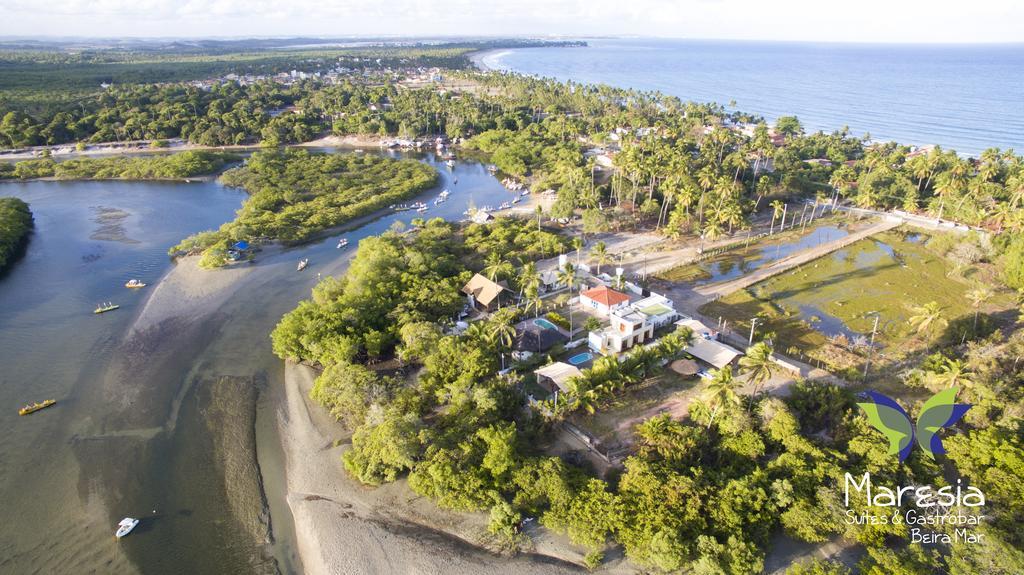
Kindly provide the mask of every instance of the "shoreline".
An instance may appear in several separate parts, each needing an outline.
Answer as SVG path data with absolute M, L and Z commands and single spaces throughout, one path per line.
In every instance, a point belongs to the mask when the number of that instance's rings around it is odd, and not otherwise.
M 468 56 L 472 65 L 482 72 L 489 72 L 502 71 L 501 68 L 494 67 L 487 65 L 483 60 L 489 56 L 510 52 L 511 48 L 497 48 L 495 49 L 481 50 L 470 53 Z
M 313 575 L 336 573 L 358 574 L 383 573 L 444 573 L 466 575 L 478 573 L 510 574 L 556 574 L 581 572 L 582 554 L 561 538 L 541 530 L 529 533 L 536 538 L 533 552 L 507 556 L 486 551 L 486 518 L 484 513 L 451 512 L 436 507 L 434 503 L 411 492 L 402 480 L 374 488 L 361 485 L 344 472 L 340 459 L 349 444 L 346 430 L 306 397 L 316 375 L 314 368 L 289 362 L 285 367 L 285 393 L 279 394 L 278 419 L 279 434 L 284 451 L 288 503 L 295 526 L 299 553 L 306 573 Z

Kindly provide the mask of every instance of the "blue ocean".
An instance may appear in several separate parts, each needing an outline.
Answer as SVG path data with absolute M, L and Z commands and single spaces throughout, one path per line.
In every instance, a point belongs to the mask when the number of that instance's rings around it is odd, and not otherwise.
M 589 39 L 587 48 L 539 48 L 504 50 L 486 54 L 480 59 L 487 67 L 561 79 L 657 91 L 695 101 L 735 105 L 735 109 L 764 116 L 769 122 L 782 115 L 797 115 L 807 130 L 835 130 L 847 125 L 854 134 L 918 145 L 935 144 L 974 156 L 989 147 L 1011 148 L 1024 153 L 1024 44 L 984 45 L 885 45 L 641 39 Z

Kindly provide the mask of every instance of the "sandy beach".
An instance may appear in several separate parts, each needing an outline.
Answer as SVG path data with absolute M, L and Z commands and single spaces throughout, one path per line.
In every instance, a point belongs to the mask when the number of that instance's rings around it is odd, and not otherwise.
M 487 513 L 448 513 L 410 491 L 403 481 L 371 490 L 348 477 L 341 466 L 341 455 L 348 447 L 348 432 L 306 397 L 317 372 L 308 366 L 288 364 L 285 369 L 285 389 L 270 391 L 277 404 L 278 433 L 285 456 L 286 500 L 293 515 L 297 550 L 307 574 L 455 573 L 522 573 L 553 574 L 578 572 L 584 554 L 563 537 L 535 527 L 530 531 L 533 546 L 530 552 L 510 557 L 488 551 Z M 290 265 L 290 255 L 277 254 L 273 248 L 260 256 L 261 266 L 238 265 L 210 272 L 199 268 L 195 257 L 182 258 L 155 287 L 135 321 L 127 340 L 141 342 L 165 338 L 169 331 L 181 338 L 210 341 L 201 334 L 221 322 L 225 307 L 245 292 L 259 289 L 275 276 L 279 260 Z M 111 399 L 126 405 L 139 405 L 148 393 L 122 387 L 109 390 Z M 153 351 L 157 365 L 181 354 L 181 348 Z M 329 273 L 343 273 L 347 257 L 323 265 Z M 179 400 L 165 396 L 156 402 L 177 412 Z M 118 366 L 120 375 L 135 367 L 132 361 Z M 260 516 L 264 511 L 252 508 L 251 515 Z M 176 415 L 170 416 L 167 427 L 173 427 Z M 275 516 L 273 522 L 290 520 Z
M 280 434 L 287 461 L 288 502 L 294 518 L 299 550 L 305 570 L 310 575 L 345 573 L 350 574 L 432 573 L 461 574 L 543 574 L 576 573 L 582 569 L 567 562 L 582 560 L 582 554 L 563 539 L 541 530 L 529 534 L 534 538 L 534 553 L 505 557 L 480 549 L 487 543 L 486 514 L 455 513 L 442 510 L 410 491 L 402 481 L 372 489 L 363 486 L 344 474 L 340 458 L 347 448 L 348 432 L 306 397 L 317 372 L 308 366 L 287 364 L 285 376 L 285 391 L 279 413 Z

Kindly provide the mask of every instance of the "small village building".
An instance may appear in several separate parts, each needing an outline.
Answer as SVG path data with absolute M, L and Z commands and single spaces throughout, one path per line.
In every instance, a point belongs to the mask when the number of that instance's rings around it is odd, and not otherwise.
M 554 270 L 546 270 L 539 274 L 541 292 L 553 291 L 559 287 L 558 271 Z
M 713 331 L 697 320 L 688 318 L 676 322 L 677 326 L 687 327 L 693 331 L 693 340 L 688 346 L 684 347 L 684 351 L 718 369 L 730 365 L 735 366 L 742 353 L 734 348 L 717 340 L 717 332 Z
M 600 330 L 591 332 L 588 336 L 588 345 L 593 351 L 608 355 L 618 354 L 653 338 L 654 325 L 646 315 L 627 307 L 623 310 L 614 311 L 609 315 L 610 325 Z
M 600 286 L 585 291 L 580 294 L 580 304 L 583 308 L 595 310 L 601 316 L 607 317 L 614 311 L 628 307 L 629 303 L 629 296 L 611 289 L 606 286 Z
M 577 367 L 564 362 L 556 362 L 534 371 L 537 379 L 537 384 L 546 390 L 550 393 L 557 391 L 565 392 L 568 388 L 568 382 L 571 378 L 581 376 L 582 374 L 581 370 Z
M 674 302 L 671 300 L 659 294 L 652 293 L 649 297 L 640 300 L 631 304 L 630 307 L 634 310 L 646 316 L 648 320 L 657 329 L 667 325 L 678 319 L 679 315 L 674 308 Z
M 470 306 L 476 309 L 486 311 L 490 311 L 499 307 L 503 304 L 503 299 L 508 297 L 508 291 L 503 282 L 499 283 L 493 281 L 478 273 L 463 287 L 462 291 L 468 296 Z
M 516 351 L 523 351 L 537 353 L 546 351 L 559 344 L 565 344 L 569 339 L 557 330 L 543 327 L 530 320 L 517 327 L 513 348 Z

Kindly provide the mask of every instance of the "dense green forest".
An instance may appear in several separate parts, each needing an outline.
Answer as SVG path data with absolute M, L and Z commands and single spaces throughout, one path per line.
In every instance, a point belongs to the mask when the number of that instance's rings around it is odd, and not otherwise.
M 310 395 L 355 432 L 344 458 L 345 470 L 365 484 L 377 485 L 407 476 L 410 489 L 447 509 L 490 512 L 490 533 L 512 550 L 522 542 L 518 524 L 530 516 L 589 550 L 587 564 L 598 565 L 609 548 L 620 547 L 631 561 L 650 571 L 720 574 L 760 573 L 777 533 L 816 545 L 840 536 L 866 550 L 858 563 L 860 573 L 926 575 L 939 571 L 956 575 L 1017 573 L 1024 569 L 1020 523 L 1024 509 L 1020 479 L 1024 474 L 1024 435 L 1019 414 L 1024 405 L 1020 373 L 1011 367 L 1024 350 L 1024 333 L 996 334 L 971 343 L 962 358 L 953 359 L 953 350 L 939 352 L 921 366 L 916 384 L 933 391 L 949 388 L 950 365 L 956 363 L 960 400 L 974 405 L 960 432 L 947 438 L 948 459 L 942 466 L 917 449 L 905 465 L 890 453 L 887 441 L 868 424 L 851 390 L 826 383 L 797 383 L 786 398 L 741 396 L 731 368 L 716 372 L 704 398 L 693 403 L 684 422 L 658 415 L 637 426 L 638 449 L 625 460 L 623 471 L 605 478 L 541 451 L 562 418 L 575 409 L 600 408 L 624 389 L 658 373 L 664 361 L 677 357 L 689 334 L 685 329 L 664 337 L 652 348 L 638 347 L 620 361 L 603 357 L 571 384 L 568 400 L 546 413 L 523 410 L 522 376 L 515 371 L 501 375 L 499 358 L 511 345 L 512 326 L 529 308 L 505 308 L 458 336 L 443 333 L 462 301 L 458 288 L 476 270 L 507 278 L 528 293 L 537 273 L 528 257 L 502 265 L 503 259 L 543 240 L 527 222 L 500 219 L 502 242 L 481 241 L 481 225 L 461 229 L 440 219 L 421 223 L 412 234 L 389 233 L 363 241 L 346 276 L 326 279 L 273 331 L 274 350 L 284 359 L 312 361 L 324 367 Z M 983 544 L 959 542 L 939 547 L 908 544 L 908 524 L 849 523 L 843 490 L 844 472 L 858 477 L 866 472 L 882 485 L 946 485 L 948 473 L 961 475 L 986 492 L 990 521 L 974 529 L 983 534 Z M 762 342 L 749 349 L 739 368 L 757 378 L 774 369 L 769 346 Z M 372 369 L 375 362 L 391 355 L 422 369 L 415 380 L 400 379 Z M 816 561 L 796 565 L 791 573 L 848 573 L 840 564 Z M 857 513 L 887 513 L 852 497 L 849 507 Z
M 384 208 L 393 203 L 410 198 L 436 184 L 438 175 L 432 167 L 414 160 L 397 160 L 374 155 L 352 154 L 314 154 L 297 149 L 263 151 L 255 153 L 241 166 L 225 172 L 220 178 L 224 184 L 245 189 L 250 195 L 232 222 L 225 223 L 219 230 L 203 232 L 190 237 L 170 249 L 171 254 L 202 253 L 201 266 L 215 267 L 225 264 L 228 248 L 237 241 L 266 238 L 292 242 L 307 240 L 318 232 Z
M 12 264 L 14 259 L 25 243 L 33 227 L 33 217 L 28 205 L 19 198 L 0 198 L 0 273 L 6 271 L 7 267 Z
M 273 334 L 274 349 L 280 356 L 324 364 L 377 359 L 393 352 L 406 332 L 453 316 L 465 302 L 459 290 L 475 271 L 484 271 L 496 278 L 513 280 L 509 270 L 537 259 L 554 256 L 569 249 L 569 239 L 520 220 L 502 217 L 491 225 L 469 224 L 462 229 L 437 217 L 427 222 L 416 221 L 416 232 L 407 236 L 391 233 L 364 239 L 345 277 L 339 279 L 329 278 L 317 286 L 312 300 L 303 302 L 284 318 Z M 508 254 L 496 260 L 492 254 Z M 529 286 L 517 286 L 530 293 Z
M 135 180 L 180 179 L 216 173 L 230 162 L 239 161 L 240 157 L 232 154 L 206 151 L 187 151 L 178 153 L 148 156 L 116 156 L 58 161 L 48 158 L 21 161 L 14 163 L 0 163 L 0 179 L 22 179 L 45 178 L 68 179 L 122 179 Z
M 470 66 L 468 55 L 471 51 L 513 47 L 576 45 L 580 42 L 504 39 L 470 41 L 406 42 L 396 45 L 385 40 L 374 42 L 362 38 L 355 47 L 331 47 L 339 41 L 308 39 L 267 39 L 263 40 L 211 40 L 183 43 L 140 40 L 115 46 L 66 44 L 59 42 L 0 42 L 0 76 L 5 80 L 0 87 L 0 117 L 9 109 L 45 116 L 61 111 L 70 112 L 93 103 L 93 98 L 102 91 L 101 84 L 128 85 L 186 82 L 221 77 L 229 74 L 266 76 L 296 70 L 312 74 L 338 69 L 358 70 L 382 79 L 381 73 L 397 69 L 429 68 L 464 69 Z

